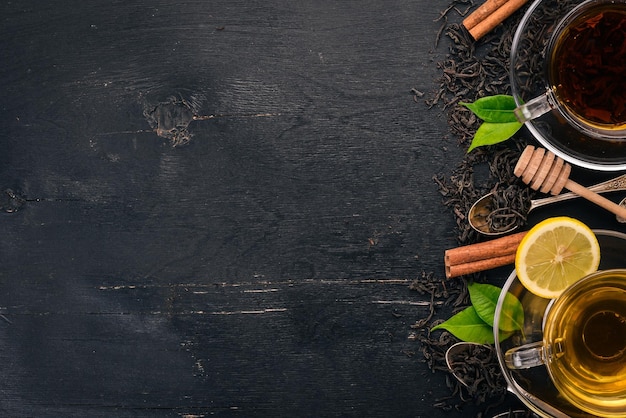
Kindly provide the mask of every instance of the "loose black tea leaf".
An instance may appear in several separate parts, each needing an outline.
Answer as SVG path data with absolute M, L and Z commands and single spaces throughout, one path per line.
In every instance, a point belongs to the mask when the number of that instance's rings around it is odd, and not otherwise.
M 519 146 L 523 145 L 516 142 L 514 147 L 506 147 L 495 150 L 478 149 L 475 153 L 469 154 L 449 176 L 438 174 L 433 177 L 443 198 L 443 204 L 451 209 L 456 221 L 458 242 L 463 245 L 475 242 L 479 239 L 478 233 L 470 227 L 467 216 L 472 205 L 480 198 L 490 192 L 494 192 L 493 206 L 484 214 L 486 223 L 491 231 L 507 230 L 512 227 L 522 227 L 526 222 L 526 216 L 531 200 L 535 193 L 532 189 L 523 184 L 513 175 L 512 170 L 521 152 Z M 477 180 L 476 171 L 486 167 L 489 178 L 481 182 Z
M 498 386 L 502 388 L 506 387 L 504 380 L 499 371 L 496 365 L 497 361 L 495 351 L 492 346 L 480 345 L 468 345 L 465 350 L 456 352 L 450 362 L 450 366 L 454 374 L 463 381 L 468 389 L 469 394 L 473 396 L 494 392 L 500 394 L 503 393 L 503 389 L 494 391 L 494 387 Z
M 469 0 L 453 0 L 442 15 L 442 25 L 436 40 L 436 45 L 448 44 L 449 52 L 437 65 L 442 74 L 437 91 L 414 97 L 422 100 L 428 108 L 443 111 L 447 119 L 451 137 L 457 139 L 460 146 L 466 148 L 483 121 L 470 110 L 459 103 L 473 103 L 484 96 L 511 95 L 509 75 L 511 45 L 515 30 L 524 12 L 524 6 L 479 42 L 475 42 L 468 33 L 455 19 L 461 20 L 460 11 L 466 12 L 467 6 L 477 7 Z M 511 225 L 521 227 L 526 223 L 525 215 L 534 192 L 513 175 L 513 168 L 528 139 L 521 129 L 504 143 L 478 148 L 464 156 L 450 172 L 434 173 L 433 179 L 442 197 L 442 204 L 448 208 L 456 223 L 457 242 L 462 245 L 477 242 L 481 237 L 468 224 L 467 215 L 470 208 L 478 198 L 490 192 L 495 194 L 493 209 L 488 215 L 488 220 L 494 228 L 503 228 Z M 413 290 L 431 295 L 432 306 L 427 315 L 414 323 L 411 338 L 419 343 L 423 360 L 431 370 L 449 374 L 445 358 L 445 351 L 459 340 L 447 331 L 430 332 L 431 328 L 441 324 L 441 310 L 460 312 L 470 304 L 466 282 L 441 279 L 431 274 L 423 274 L 410 286 Z M 434 401 L 434 406 L 446 410 L 462 410 L 467 405 L 483 405 L 484 411 L 479 416 L 492 416 L 503 409 L 496 406 L 503 403 L 507 392 L 506 384 L 493 349 L 481 348 L 479 352 L 471 352 L 459 360 L 459 373 L 476 382 L 468 388 L 451 376 L 446 381 L 451 395 Z M 526 63 L 530 69 L 536 69 L 538 62 L 535 51 L 529 51 Z M 557 15 L 562 11 L 558 2 L 554 1 L 556 7 L 548 12 Z M 475 281 L 484 281 L 484 273 L 475 275 Z M 534 88 L 535 78 L 529 77 L 528 85 Z

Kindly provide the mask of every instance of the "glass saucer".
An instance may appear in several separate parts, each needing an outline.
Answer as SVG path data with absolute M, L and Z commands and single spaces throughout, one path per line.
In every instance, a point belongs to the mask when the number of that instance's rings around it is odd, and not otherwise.
M 499 364 L 508 386 L 508 390 L 518 397 L 527 407 L 540 416 L 560 418 L 572 417 L 577 418 L 594 416 L 580 410 L 561 397 L 552 383 L 545 367 L 537 367 L 529 369 L 511 370 L 507 368 L 504 362 L 504 354 L 508 349 L 532 342 L 542 340 L 542 330 L 544 314 L 551 300 L 539 297 L 527 291 L 518 279 L 514 270 L 509 277 L 503 287 L 496 309 L 494 323 L 498 325 L 501 311 L 502 300 L 507 291 L 519 298 L 524 308 L 524 332 L 519 332 L 504 341 L 500 341 L 496 332 L 495 346 Z M 624 253 L 626 249 L 626 234 L 620 232 L 604 230 L 594 230 L 601 248 L 601 260 L 599 269 L 625 268 Z
M 582 2 L 581 0 L 535 0 L 529 7 L 519 24 L 512 43 L 511 52 L 510 77 L 512 94 L 518 106 L 544 93 L 547 85 L 545 78 L 546 55 L 545 49 L 554 30 L 560 20 L 571 10 Z M 606 140 L 594 138 L 579 132 L 569 125 L 559 112 L 554 110 L 538 118 L 525 123 L 526 127 L 540 144 L 573 165 L 600 171 L 616 171 L 626 169 L 626 140 Z

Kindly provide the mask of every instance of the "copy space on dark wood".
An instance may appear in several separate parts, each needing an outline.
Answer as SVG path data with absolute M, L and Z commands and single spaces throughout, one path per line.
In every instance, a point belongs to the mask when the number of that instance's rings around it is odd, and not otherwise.
M 438 14 L 448 1 L 149 1 L 26 1 L 4 2 L 0 9 L 1 90 L 0 183 L 5 210 L 0 215 L 0 407 L 3 416 L 206 416 L 223 414 L 289 416 L 452 416 L 433 407 L 434 400 L 448 395 L 443 375 L 430 373 L 409 337 L 411 324 L 428 314 L 428 297 L 409 291 L 408 284 L 426 270 L 443 276 L 443 251 L 455 244 L 453 218 L 442 205 L 432 174 L 450 170 L 463 153 L 449 134 L 443 112 L 414 103 L 410 89 L 433 92 L 445 47 L 434 48 Z

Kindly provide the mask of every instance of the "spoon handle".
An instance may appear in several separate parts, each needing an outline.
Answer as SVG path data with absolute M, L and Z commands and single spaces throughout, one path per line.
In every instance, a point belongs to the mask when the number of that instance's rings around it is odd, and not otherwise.
M 616 178 L 588 187 L 586 188 L 596 193 L 603 193 L 615 191 L 622 191 L 626 190 L 626 173 Z M 580 197 L 580 196 L 572 192 L 568 192 L 554 196 L 545 198 L 531 200 L 530 205 L 529 212 L 539 207 L 558 202 Z

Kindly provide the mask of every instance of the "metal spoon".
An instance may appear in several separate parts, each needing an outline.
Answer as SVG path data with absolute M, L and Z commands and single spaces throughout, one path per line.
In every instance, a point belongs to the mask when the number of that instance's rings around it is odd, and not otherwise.
M 539 417 L 536 414 L 527 410 L 513 410 L 515 411 L 511 411 L 498 414 L 493 416 L 492 418 L 520 418 Z
M 468 222 L 473 229 L 482 234 L 490 236 L 496 236 L 506 234 L 516 229 L 519 226 L 513 223 L 510 228 L 506 228 L 496 231 L 491 230 L 488 223 L 483 221 L 493 206 L 495 192 L 490 192 L 479 199 L 473 204 L 468 213 Z M 616 178 L 596 184 L 586 188 L 596 193 L 603 193 L 615 191 L 622 191 L 626 190 L 626 173 Z M 538 199 L 534 199 L 530 201 L 530 206 L 527 212 L 528 213 L 537 208 L 554 203 L 572 199 L 580 197 L 576 193 L 569 192 L 554 196 Z M 623 205 L 626 206 L 626 200 Z
M 493 349 L 489 346 L 470 342 L 458 342 L 449 347 L 446 351 L 445 356 L 447 366 L 450 371 L 455 378 L 462 384 L 467 387 L 470 387 L 472 382 L 467 382 L 464 377 L 458 374 L 457 373 L 455 365 L 459 363 L 459 359 L 467 358 L 468 354 L 463 354 L 478 347 L 482 347 L 489 350 Z
M 469 342 L 458 342 L 447 349 L 445 355 L 447 366 L 451 373 L 460 383 L 469 388 L 473 382 L 465 381 L 463 376 L 456 373 L 456 365 L 460 363 L 462 364 L 463 358 L 467 358 L 467 354 L 463 353 L 477 348 L 481 348 L 489 350 L 494 350 L 493 346 Z M 546 402 L 529 393 L 514 381 L 509 383 L 515 386 L 515 391 L 511 386 L 507 386 L 507 390 L 512 393 L 518 393 L 533 404 L 539 407 L 544 411 L 548 412 L 552 416 L 556 418 L 567 418 L 565 414 Z M 514 417 L 528 417 L 528 411 L 514 411 Z M 511 416 L 507 413 L 495 415 L 493 418 L 501 418 Z M 538 415 L 531 412 L 531 417 L 538 417 Z M 527 415 L 521 413 L 523 412 Z
M 616 216 L 616 220 L 620 223 L 626 223 L 626 219 L 619 216 Z M 619 204 L 621 206 L 626 207 L 626 197 L 622 199 Z

